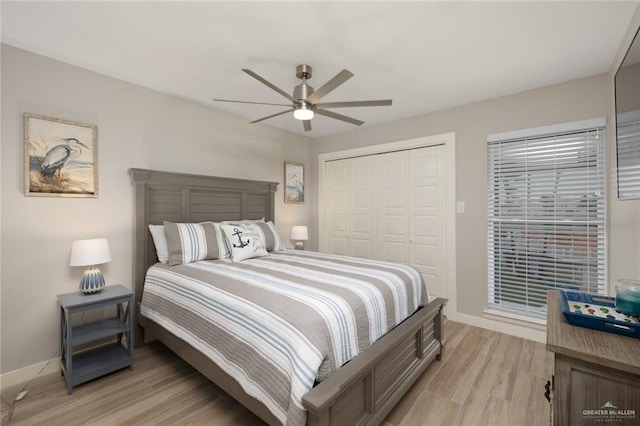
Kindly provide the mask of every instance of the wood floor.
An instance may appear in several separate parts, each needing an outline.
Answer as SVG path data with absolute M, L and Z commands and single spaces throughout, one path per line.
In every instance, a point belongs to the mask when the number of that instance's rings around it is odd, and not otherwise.
M 551 358 L 542 344 L 458 323 L 448 321 L 444 324 L 447 343 L 442 361 L 433 363 L 387 417 L 384 426 L 415 425 L 549 425 L 549 405 L 543 395 L 545 384 L 551 373 Z M 72 395 L 68 396 L 63 378 L 57 374 L 41 377 L 29 387 L 26 397 L 15 404 L 11 420 L 6 419 L 10 407 L 2 403 L 2 424 L 25 425 L 262 425 L 261 421 L 188 365 L 160 344 L 152 344 L 135 350 L 135 370 L 127 369 L 76 387 Z M 13 401 L 20 389 L 20 385 L 2 392 L 3 399 Z

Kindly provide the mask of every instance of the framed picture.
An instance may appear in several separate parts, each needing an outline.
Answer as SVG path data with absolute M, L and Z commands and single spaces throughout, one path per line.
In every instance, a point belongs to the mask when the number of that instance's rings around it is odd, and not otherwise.
M 94 198 L 98 196 L 97 151 L 97 126 L 25 113 L 24 118 L 24 142 L 25 154 L 24 177 L 24 191 L 26 196 L 75 197 L 89 197 Z
M 300 164 L 285 162 L 284 167 L 284 199 L 285 203 L 304 203 L 304 166 Z

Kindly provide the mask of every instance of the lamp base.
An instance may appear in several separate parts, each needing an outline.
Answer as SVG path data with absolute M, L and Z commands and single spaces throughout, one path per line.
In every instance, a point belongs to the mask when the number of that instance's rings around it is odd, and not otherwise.
M 297 250 L 305 250 L 303 243 L 300 241 L 296 242 L 294 249 L 295 248 Z
M 97 267 L 93 266 L 85 270 L 84 274 L 80 283 L 80 289 L 83 293 L 87 294 L 91 294 L 100 292 L 105 286 L 105 280 L 103 275 Z

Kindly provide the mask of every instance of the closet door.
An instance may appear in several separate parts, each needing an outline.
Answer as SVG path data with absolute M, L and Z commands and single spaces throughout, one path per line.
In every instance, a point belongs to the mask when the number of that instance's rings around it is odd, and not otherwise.
M 445 152 L 445 146 L 434 146 L 409 151 L 409 214 L 411 218 L 409 233 L 409 259 L 407 263 L 413 266 L 421 272 L 431 296 L 446 297 L 446 235 Z
M 377 248 L 376 227 L 377 181 L 374 157 L 368 156 L 327 162 L 326 167 L 326 174 L 328 182 L 326 197 L 326 211 L 329 249 L 329 253 L 368 258 L 377 258 Z
M 352 167 L 350 159 L 326 162 L 326 180 L 327 184 L 326 201 L 326 221 L 328 237 L 328 249 L 329 253 L 344 255 L 348 255 L 350 251 L 349 232 L 349 224 L 351 220 L 351 171 Z
M 414 267 L 422 274 L 431 296 L 446 297 L 446 229 L 445 156 L 446 150 L 444 146 L 431 146 L 423 148 L 332 161 L 325 163 L 326 190 L 325 195 L 326 228 L 328 245 L 327 249 L 330 253 L 376 259 L 406 264 Z
M 377 223 L 376 219 L 377 213 L 377 173 L 375 161 L 375 156 L 366 156 L 351 159 L 351 216 L 349 225 L 350 247 L 350 255 L 358 257 L 376 259 L 377 255 Z
M 378 259 L 400 263 L 409 264 L 409 252 L 408 248 L 409 232 L 408 174 L 408 151 L 399 151 L 375 156 L 379 183 L 378 200 L 379 211 L 378 216 L 378 231 L 380 243 Z

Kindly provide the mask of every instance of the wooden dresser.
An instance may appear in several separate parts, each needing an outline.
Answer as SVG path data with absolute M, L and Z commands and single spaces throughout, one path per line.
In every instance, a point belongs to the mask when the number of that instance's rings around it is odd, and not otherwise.
M 560 294 L 556 291 L 548 291 L 547 329 L 547 350 L 554 353 L 554 377 L 552 381 L 553 397 L 551 401 L 552 419 L 554 425 L 582 425 L 593 424 L 640 425 L 640 339 L 628 337 L 571 325 L 566 320 L 560 309 Z

